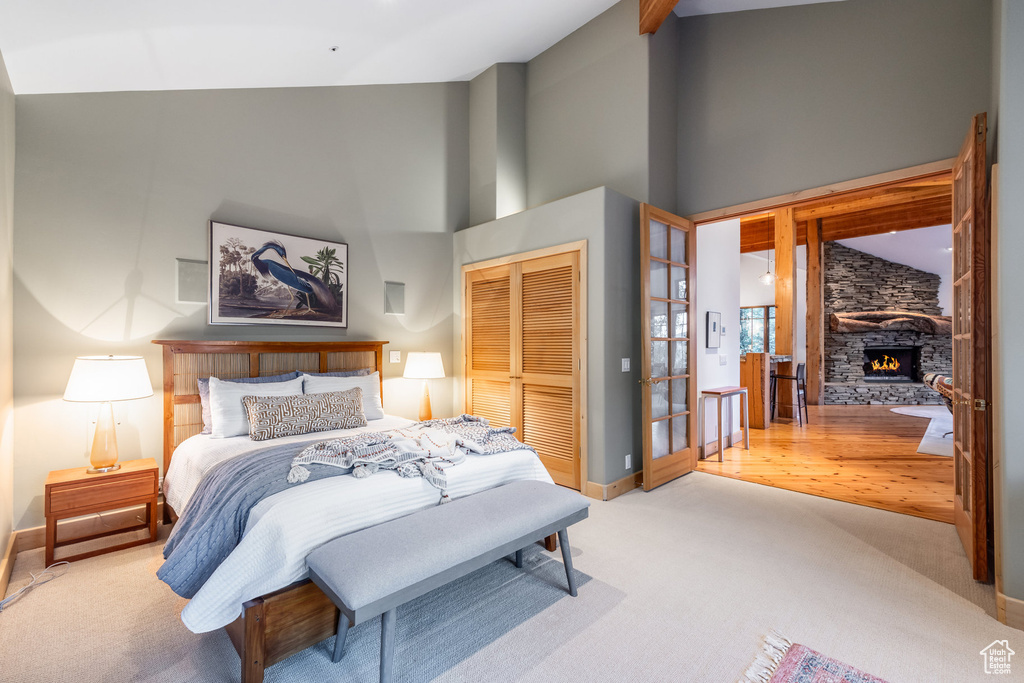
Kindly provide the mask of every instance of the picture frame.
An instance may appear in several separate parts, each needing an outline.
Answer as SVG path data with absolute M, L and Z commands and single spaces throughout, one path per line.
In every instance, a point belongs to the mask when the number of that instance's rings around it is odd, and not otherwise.
M 721 312 L 707 311 L 706 347 L 710 349 L 716 349 L 721 347 Z
M 210 220 L 209 225 L 209 324 L 263 324 L 348 327 L 348 244 L 298 236 L 223 223 Z

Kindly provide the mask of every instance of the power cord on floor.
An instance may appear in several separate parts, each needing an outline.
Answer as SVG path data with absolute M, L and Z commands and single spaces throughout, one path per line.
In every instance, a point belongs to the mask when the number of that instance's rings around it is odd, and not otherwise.
M 69 565 L 68 561 L 58 561 L 45 568 L 40 574 L 31 574 L 32 578 L 31 582 L 5 599 L 0 602 L 0 613 L 19 597 L 35 586 L 42 585 L 65 574 Z M 59 572 L 53 571 L 54 568 L 62 565 L 66 568 Z

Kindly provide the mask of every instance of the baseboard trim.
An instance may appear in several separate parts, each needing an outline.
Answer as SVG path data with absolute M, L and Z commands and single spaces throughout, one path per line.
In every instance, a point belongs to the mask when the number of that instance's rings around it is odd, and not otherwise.
M 1015 629 L 1024 630 L 1024 600 L 1010 597 L 997 590 L 996 595 L 997 618 L 1001 622 Z
M 16 541 L 19 552 L 24 552 L 45 546 L 45 527 L 41 526 L 22 530 L 15 532 Z
M 16 559 L 18 551 L 18 547 L 16 534 L 12 533 L 9 539 L 6 550 L 0 562 L 0 599 L 5 598 L 7 589 Z
M 743 431 L 741 429 L 725 437 L 724 448 L 730 448 L 737 444 L 743 444 Z M 718 452 L 717 439 L 715 439 L 704 445 L 703 452 L 703 458 L 706 458 L 717 453 Z
M 628 475 L 620 480 L 604 485 L 587 481 L 583 492 L 585 496 L 605 501 L 611 500 L 629 491 L 642 485 L 643 477 L 642 472 L 637 472 Z
M 66 530 L 74 536 L 83 536 L 102 530 L 99 515 L 93 514 L 84 517 L 60 521 L 60 530 Z M 17 539 L 17 552 L 23 552 L 44 547 L 46 530 L 44 525 L 14 532 Z M 102 520 L 111 522 L 113 526 L 122 526 L 136 518 L 140 511 L 145 511 L 145 505 L 102 513 Z M 163 502 L 159 500 L 157 508 L 158 524 L 162 524 Z

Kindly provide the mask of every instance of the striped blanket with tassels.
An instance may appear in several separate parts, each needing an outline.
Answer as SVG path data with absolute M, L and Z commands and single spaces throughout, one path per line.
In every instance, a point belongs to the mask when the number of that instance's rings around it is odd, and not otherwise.
M 458 417 L 421 422 L 409 427 L 319 442 L 304 449 L 293 459 L 288 478 L 289 483 L 301 483 L 310 476 L 309 465 L 325 465 L 351 470 L 354 477 L 365 478 L 381 470 L 391 470 L 404 477 L 422 477 L 441 492 L 440 503 L 448 502 L 446 469 L 465 461 L 465 451 L 481 454 L 492 454 L 524 449 L 534 450 L 515 439 L 513 428 L 491 428 L 485 419 L 465 414 Z

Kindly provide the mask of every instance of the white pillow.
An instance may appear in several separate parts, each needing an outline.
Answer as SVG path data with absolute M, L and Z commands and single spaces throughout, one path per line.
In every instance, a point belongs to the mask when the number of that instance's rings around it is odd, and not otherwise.
M 364 414 L 367 420 L 383 419 L 384 415 L 381 397 L 379 372 L 375 372 L 369 375 L 352 377 L 335 377 L 303 375 L 303 393 L 307 394 L 343 391 L 358 387 L 362 390 Z
M 211 437 L 222 438 L 249 434 L 249 426 L 242 400 L 243 396 L 285 396 L 302 394 L 303 381 L 301 377 L 282 382 L 251 384 L 242 384 L 211 377 L 209 384 L 212 422 Z

